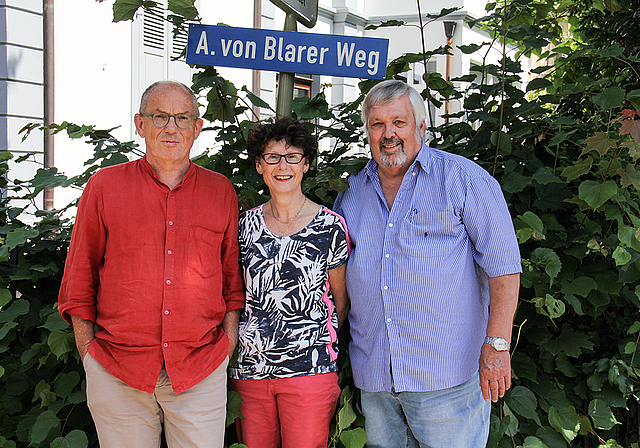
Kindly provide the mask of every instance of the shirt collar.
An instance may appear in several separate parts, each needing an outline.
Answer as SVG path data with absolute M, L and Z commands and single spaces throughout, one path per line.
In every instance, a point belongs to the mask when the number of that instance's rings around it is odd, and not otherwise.
M 155 172 L 149 163 L 145 154 L 140 160 L 144 170 L 149 175 L 159 183 L 159 184 L 164 185 Z M 189 164 L 189 169 L 185 174 L 182 180 L 174 189 L 179 187 L 183 185 L 190 177 L 194 175 L 195 171 L 194 163 L 190 159 Z
M 422 146 L 416 158 L 407 171 L 407 173 L 411 172 L 415 172 L 421 168 L 425 173 L 429 173 L 430 169 L 431 153 L 430 148 L 422 140 Z M 378 164 L 372 156 L 365 167 L 367 176 L 370 180 L 379 178 L 378 171 Z

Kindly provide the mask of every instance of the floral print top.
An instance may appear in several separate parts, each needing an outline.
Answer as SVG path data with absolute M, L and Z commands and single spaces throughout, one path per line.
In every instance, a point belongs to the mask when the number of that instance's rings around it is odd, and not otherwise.
M 262 206 L 248 211 L 241 216 L 239 225 L 240 259 L 246 287 L 246 306 L 240 318 L 238 341 L 239 357 L 237 363 L 229 368 L 231 378 L 245 379 L 284 378 L 337 371 L 337 317 L 328 280 L 328 271 L 346 263 L 349 249 L 347 230 L 343 218 L 324 206 L 308 225 L 296 234 L 281 237 L 273 234 L 265 224 Z

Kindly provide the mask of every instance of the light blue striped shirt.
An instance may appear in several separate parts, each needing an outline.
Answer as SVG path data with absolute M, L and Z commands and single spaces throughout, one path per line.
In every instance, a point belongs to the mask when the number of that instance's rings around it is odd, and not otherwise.
M 427 147 L 425 143 L 405 175 L 391 210 L 387 206 L 379 180 L 377 163 L 372 158 L 362 171 L 349 179 L 350 189 L 338 196 L 334 210 L 345 217 L 353 247 L 347 269 L 347 285 L 351 303 L 349 318 L 351 329 L 350 357 L 356 386 L 367 391 L 391 391 L 391 365 L 395 391 L 426 391 L 446 389 L 464 383 L 477 371 L 480 351 L 486 332 L 489 300 L 487 275 L 493 277 L 521 272 L 521 260 L 512 221 L 499 183 L 477 164 L 466 158 Z

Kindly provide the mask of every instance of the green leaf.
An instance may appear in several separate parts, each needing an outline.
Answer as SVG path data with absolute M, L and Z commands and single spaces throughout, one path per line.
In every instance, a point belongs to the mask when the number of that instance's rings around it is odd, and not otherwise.
M 634 334 L 640 331 L 640 323 L 639 321 L 635 321 L 632 325 L 627 331 L 627 334 Z
M 567 178 L 567 183 L 589 172 L 591 168 L 593 160 L 591 157 L 587 157 L 587 158 L 579 160 L 575 163 L 563 169 L 561 175 Z
M 542 425 L 540 419 L 536 411 L 537 405 L 537 401 L 534 393 L 525 387 L 523 386 L 516 386 L 511 392 L 505 400 L 511 409 L 516 413 L 526 418 L 534 420 L 538 425 Z
M 593 151 L 597 152 L 600 156 L 604 156 L 610 148 L 615 148 L 617 144 L 616 140 L 608 138 L 607 134 L 603 132 L 598 132 L 590 138 L 585 139 L 585 146 L 581 154 L 581 156 L 588 153 Z
M 556 368 L 569 378 L 574 378 L 578 375 L 579 371 L 572 364 L 568 357 L 565 353 L 560 353 L 556 358 Z
M 549 294 L 546 294 L 545 298 L 545 302 L 546 314 L 552 319 L 558 318 L 564 314 L 565 310 L 565 305 L 563 301 L 555 298 Z
M 543 426 L 538 428 L 535 434 L 540 439 L 550 448 L 567 448 L 566 442 L 562 436 L 556 431 L 552 428 L 548 426 Z
M 470 54 L 480 49 L 485 45 L 483 44 L 479 44 L 471 43 L 473 44 L 465 45 L 458 45 L 457 47 L 462 53 L 466 54 Z
M 235 97 L 236 93 L 235 87 L 230 83 L 225 83 L 221 85 L 218 84 L 208 92 L 207 96 L 208 104 L 205 114 L 210 121 L 233 122 L 235 118 L 234 103 L 228 96 Z
M 591 337 L 585 333 L 577 332 L 570 327 L 565 325 L 560 335 L 556 338 L 548 341 L 540 345 L 541 349 L 548 351 L 551 355 L 556 356 L 560 353 L 564 353 L 568 356 L 576 358 L 582 354 L 584 350 L 593 350 L 595 344 L 591 341 Z
M 538 370 L 535 364 L 529 355 L 525 354 L 520 351 L 517 351 L 514 356 L 511 363 L 512 368 L 517 377 L 521 379 L 525 378 L 530 380 L 535 383 L 537 380 L 537 374 Z
M 512 145 L 511 144 L 511 136 L 505 132 L 499 131 L 494 131 L 491 135 L 491 144 L 498 146 L 498 150 L 501 155 L 507 155 L 511 154 Z
M 136 12 L 143 4 L 143 0 L 115 0 L 113 7 L 113 22 L 118 22 L 128 20 L 132 20 Z
M 245 419 L 240 410 L 242 399 L 239 393 L 235 391 L 228 390 L 227 401 L 226 427 L 227 427 L 234 423 L 236 418 Z
M 625 226 L 621 226 L 618 230 L 618 237 L 621 243 L 627 247 L 632 248 L 637 251 L 640 251 L 640 242 L 638 239 L 638 231 L 640 230 L 634 227 Z
M 55 394 L 61 398 L 65 398 L 69 396 L 73 391 L 80 381 L 80 376 L 77 371 L 73 371 L 66 373 L 61 373 L 55 380 L 53 385 Z
M 612 256 L 614 258 L 616 266 L 622 266 L 627 264 L 632 259 L 632 255 L 627 251 L 627 249 L 621 246 L 618 246 L 613 253 Z
M 1 288 L 0 291 L 0 307 L 4 307 L 5 306 L 11 301 L 12 297 L 11 291 L 5 288 Z
M 608 180 L 602 183 L 590 180 L 588 180 L 581 183 L 579 187 L 579 198 L 585 201 L 593 210 L 597 209 L 617 193 L 618 188 L 614 180 Z
M 559 257 L 552 249 L 546 248 L 536 248 L 531 254 L 530 259 L 533 264 L 543 267 L 545 271 L 550 278 L 551 284 L 561 270 L 562 264 Z
M 625 344 L 623 351 L 624 354 L 633 354 L 635 351 L 636 353 L 637 346 L 635 342 L 627 342 L 629 343 Z
M 608 88 L 603 92 L 592 97 L 593 102 L 604 110 L 609 110 L 621 106 L 625 98 L 625 91 L 621 87 L 616 86 Z
M 549 448 L 549 447 L 536 437 L 532 436 L 530 436 L 525 438 L 522 448 Z
M 564 300 L 570 305 L 571 305 L 575 312 L 579 315 L 584 315 L 584 311 L 582 309 L 582 305 L 579 299 L 575 297 L 575 296 L 571 294 L 568 294 L 564 296 Z
M 34 425 L 31 430 L 29 438 L 30 443 L 37 445 L 45 440 L 50 430 L 59 426 L 60 424 L 60 420 L 54 412 L 50 410 L 46 410 L 37 417 Z
M 514 172 L 509 172 L 500 180 L 503 184 L 503 191 L 510 193 L 515 193 L 523 191 L 524 188 L 530 185 L 531 181 L 529 177 L 523 176 L 522 174 Z
M 634 168 L 632 164 L 627 164 L 625 168 L 620 168 L 616 171 L 621 177 L 621 184 L 624 189 L 632 185 L 638 189 L 640 189 L 640 173 Z
M 573 294 L 578 295 L 582 297 L 586 297 L 592 290 L 597 289 L 597 285 L 596 281 L 592 278 L 587 276 L 581 276 L 568 283 L 563 284 L 562 291 L 566 294 Z
M 358 417 L 354 411 L 354 406 L 351 389 L 347 387 L 341 392 L 341 401 L 343 404 L 338 412 L 338 427 L 340 431 L 342 431 L 349 427 L 356 419 Z
M 59 330 L 65 330 L 69 328 L 69 324 L 59 315 L 60 314 L 56 312 L 49 315 L 45 323 L 42 327 L 50 331 Z
M 524 221 L 533 229 L 542 234 L 544 234 L 544 225 L 541 219 L 534 213 L 530 211 L 526 211 L 524 214 L 517 216 Z
M 504 413 L 505 421 L 509 422 L 505 431 L 505 435 L 506 434 L 511 437 L 515 436 L 519 430 L 519 422 L 517 418 L 506 402 L 503 402 L 502 408 Z
M 11 231 L 6 235 L 5 243 L 8 247 L 11 250 L 20 245 L 22 245 L 28 241 L 29 239 L 37 237 L 39 235 L 39 231 L 36 229 L 19 228 Z
M 253 105 L 262 108 L 266 108 L 272 111 L 273 111 L 273 108 L 266 102 L 248 90 L 246 86 L 244 86 L 240 89 L 247 95 L 247 97 Z
M 75 349 L 75 342 L 74 333 L 60 330 L 56 330 L 51 332 L 48 338 L 48 344 L 52 353 L 56 355 L 58 359 L 63 355 L 70 352 Z
M 562 435 L 569 443 L 577 436 L 580 425 L 578 416 L 573 406 L 571 406 L 561 409 L 551 406 L 549 410 L 548 418 L 551 426 Z
M 553 174 L 550 170 L 545 167 L 540 167 L 532 177 L 535 180 L 542 185 L 545 185 L 551 183 L 565 183 L 561 179 Z
M 30 307 L 29 302 L 23 299 L 18 299 L 11 304 L 8 309 L 3 309 L 0 315 L 0 323 L 12 322 L 17 317 L 28 313 Z
M 594 426 L 598 429 L 608 430 L 614 427 L 615 425 L 620 423 L 616 419 L 612 411 L 609 406 L 605 404 L 602 400 L 598 399 L 593 399 L 589 404 L 588 410 L 589 414 L 593 420 Z
M 553 85 L 550 81 L 545 78 L 544 78 L 539 77 L 532 80 L 527 84 L 526 91 L 529 92 L 535 90 L 543 89 L 549 87 Z
M 356 428 L 351 430 L 347 430 L 340 433 L 340 441 L 344 444 L 345 448 L 364 448 L 366 441 L 366 434 L 363 428 Z
M 196 0 L 168 0 L 168 9 L 178 15 L 183 17 L 187 20 L 195 20 L 198 16 L 198 11 L 194 5 Z
M 64 438 L 60 437 L 54 439 L 49 448 L 88 448 L 88 439 L 84 431 L 76 429 L 67 434 Z
M 19 325 L 17 322 L 11 322 L 5 323 L 0 329 L 0 340 L 4 339 L 11 330 Z

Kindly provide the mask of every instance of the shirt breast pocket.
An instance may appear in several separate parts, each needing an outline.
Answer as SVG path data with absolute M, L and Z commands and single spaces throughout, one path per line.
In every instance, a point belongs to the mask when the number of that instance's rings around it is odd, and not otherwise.
M 221 273 L 221 265 L 220 254 L 223 235 L 219 233 L 204 228 L 192 226 L 190 229 L 188 245 L 188 266 L 204 278 L 212 277 L 216 272 Z
M 456 226 L 460 225 L 460 220 L 450 211 L 442 212 L 424 212 L 411 215 L 403 220 L 400 231 L 400 243 L 403 253 L 411 257 L 434 257 L 445 256 L 451 253 L 455 244 Z

